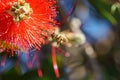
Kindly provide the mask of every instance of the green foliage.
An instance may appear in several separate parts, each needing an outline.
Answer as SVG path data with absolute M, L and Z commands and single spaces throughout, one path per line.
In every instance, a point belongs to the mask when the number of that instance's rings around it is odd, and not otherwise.
M 21 71 L 19 67 L 18 66 L 14 67 L 8 71 L 6 71 L 3 75 L 2 73 L 2 78 L 1 76 L 2 80 L 58 80 L 60 79 L 56 78 L 56 75 L 55 75 L 52 63 L 52 61 L 51 57 L 49 57 L 42 62 L 43 63 L 41 67 L 41 69 L 43 73 L 43 77 L 40 78 L 37 73 L 37 69 L 31 70 L 26 73 L 23 75 L 22 75 L 20 71 Z M 58 64 L 59 68 L 58 66 L 61 75 L 60 75 L 62 78 L 62 70 L 61 66 L 62 68 L 61 63 L 61 56 L 57 56 L 57 60 Z
M 103 1 L 99 0 L 89 0 L 89 1 L 100 15 L 109 21 L 114 25 L 118 24 L 117 23 L 117 21 L 113 15 L 112 16 L 111 9 L 111 5 L 103 3 Z

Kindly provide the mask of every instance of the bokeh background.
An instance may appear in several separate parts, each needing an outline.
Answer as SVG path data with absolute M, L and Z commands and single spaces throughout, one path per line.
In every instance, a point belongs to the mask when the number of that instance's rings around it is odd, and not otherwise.
M 25 52 L 18 52 L 20 51 L 15 52 L 16 56 L 12 57 L 10 56 L 6 56 L 6 54 L 0 54 L 0 80 L 120 80 L 120 25 L 119 27 L 120 21 L 120 1 L 118 0 L 57 0 L 57 11 L 58 11 L 56 19 L 58 22 L 58 28 L 59 28 L 61 32 L 68 31 L 68 30 L 72 33 L 70 36 L 74 37 L 76 41 L 70 41 L 72 42 L 67 45 L 61 45 L 56 51 L 57 59 L 57 63 L 60 74 L 60 78 L 57 78 L 54 72 L 53 65 L 52 66 L 51 44 L 45 45 L 41 48 L 41 50 L 30 49 L 30 54 L 26 54 Z M 39 67 L 42 70 L 43 74 L 38 75 L 38 71 Z M 4 51 L 5 52 L 0 51 L 3 53 L 9 53 Z M 66 53 L 70 55 L 62 55 Z

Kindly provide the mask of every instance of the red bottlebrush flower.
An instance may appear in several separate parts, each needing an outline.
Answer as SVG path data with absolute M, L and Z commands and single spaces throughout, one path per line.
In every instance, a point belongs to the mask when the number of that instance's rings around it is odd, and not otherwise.
M 54 19 L 56 16 L 56 9 L 55 5 L 56 1 L 54 0 L 0 0 L 0 47 L 5 48 L 12 49 L 16 48 L 13 46 L 16 46 L 21 49 L 21 48 L 27 51 L 28 47 L 32 47 L 39 48 L 41 44 L 45 43 L 47 37 L 53 32 L 56 21 Z

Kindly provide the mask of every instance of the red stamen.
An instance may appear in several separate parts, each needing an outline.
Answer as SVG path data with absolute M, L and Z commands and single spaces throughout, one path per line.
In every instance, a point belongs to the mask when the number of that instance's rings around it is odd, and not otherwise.
M 27 56 L 27 66 L 30 70 L 33 66 L 29 59 L 29 53 Z
M 57 62 L 56 63 L 56 58 L 55 47 L 52 47 L 52 59 L 54 70 L 55 73 L 57 78 L 61 77 L 60 76 L 58 69 Z
M 69 12 L 64 16 L 60 22 L 60 26 L 61 25 L 65 23 L 66 20 L 67 22 L 67 19 L 73 12 L 76 6 L 77 2 L 75 2 Z
M 38 76 L 41 77 L 43 76 L 42 71 L 41 69 L 38 69 Z
M 6 55 L 4 55 L 2 61 L 1 62 L 1 66 L 5 66 L 6 59 Z
M 12 44 L 12 49 L 11 56 L 14 56 L 14 46 Z
M 62 55 L 66 56 L 64 57 L 69 57 L 70 55 L 70 53 L 66 52 L 60 48 L 56 48 L 58 51 L 62 53 Z

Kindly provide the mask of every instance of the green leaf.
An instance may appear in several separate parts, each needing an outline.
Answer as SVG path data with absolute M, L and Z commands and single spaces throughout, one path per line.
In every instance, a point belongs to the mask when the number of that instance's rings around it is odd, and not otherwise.
M 100 15 L 104 18 L 111 22 L 114 26 L 115 24 L 116 26 L 117 22 L 116 20 L 111 13 L 106 9 L 105 10 L 105 6 L 104 8 L 102 4 L 99 0 L 89 0 L 89 1 Z M 100 3 L 101 3 L 101 4 L 100 5 Z

